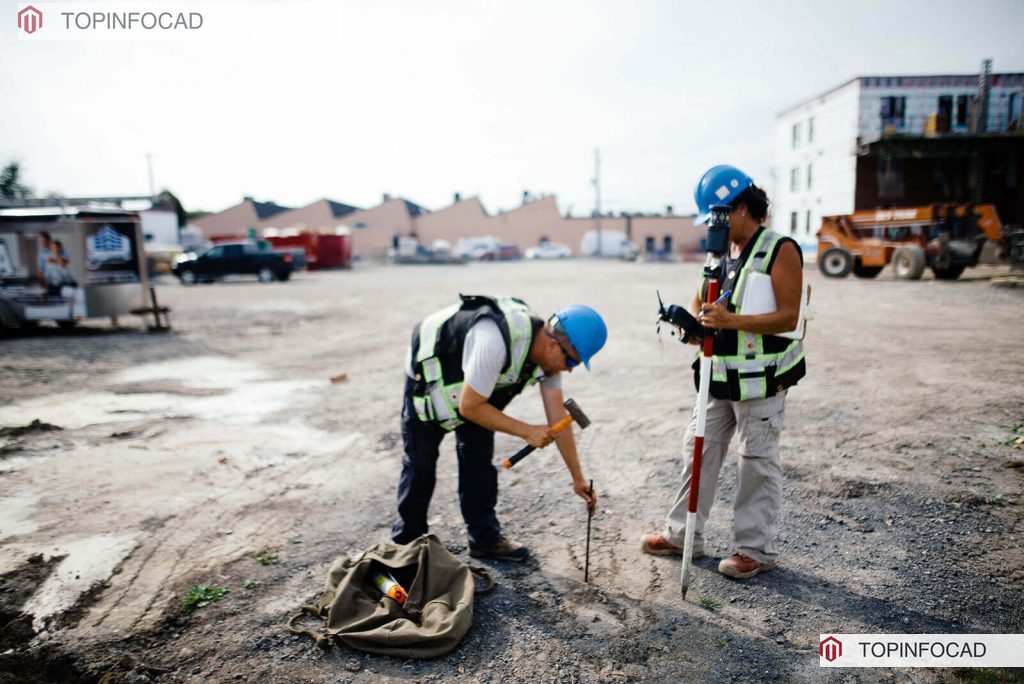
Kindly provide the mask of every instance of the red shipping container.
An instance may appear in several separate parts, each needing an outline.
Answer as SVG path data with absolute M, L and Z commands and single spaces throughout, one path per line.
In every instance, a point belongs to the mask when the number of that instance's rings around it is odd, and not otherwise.
M 352 244 L 350 235 L 319 234 L 311 233 L 301 233 L 297 235 L 265 238 L 276 248 L 301 248 L 305 251 L 309 270 L 351 268 Z

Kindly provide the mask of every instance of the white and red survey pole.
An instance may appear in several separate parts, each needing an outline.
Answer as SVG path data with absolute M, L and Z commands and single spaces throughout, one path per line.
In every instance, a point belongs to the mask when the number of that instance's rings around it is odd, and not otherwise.
M 699 370 L 698 407 L 694 438 L 689 497 L 686 521 L 681 574 L 681 591 L 684 599 L 692 580 L 691 569 L 698 503 L 702 460 L 712 368 L 712 361 L 714 341 L 712 330 L 707 330 L 703 338 Z M 727 206 L 712 206 L 706 245 L 707 256 L 704 268 L 704 276 L 707 282 L 705 305 L 715 303 L 719 295 L 721 263 L 729 248 L 729 216 L 731 209 Z

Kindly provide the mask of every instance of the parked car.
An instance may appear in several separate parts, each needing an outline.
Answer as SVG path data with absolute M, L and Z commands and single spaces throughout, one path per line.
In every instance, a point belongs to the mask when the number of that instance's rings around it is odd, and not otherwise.
M 572 253 L 570 248 L 566 245 L 560 243 L 550 242 L 544 242 L 536 246 L 528 248 L 524 254 L 527 259 L 562 259 L 571 257 Z
M 181 255 L 174 264 L 173 273 L 185 285 L 190 285 L 200 282 L 210 282 L 231 275 L 255 275 L 261 282 L 284 281 L 289 279 L 294 269 L 290 254 L 283 254 L 251 242 L 218 244 L 200 255 L 189 253 Z
M 515 245 L 507 243 L 503 243 L 499 245 L 497 253 L 493 255 L 493 260 L 515 260 L 523 258 L 523 254 L 519 247 Z
M 484 236 L 482 237 L 469 237 L 459 239 L 451 253 L 455 256 L 461 258 L 468 260 L 493 260 L 494 256 L 499 252 L 502 243 L 498 238 L 490 236 Z

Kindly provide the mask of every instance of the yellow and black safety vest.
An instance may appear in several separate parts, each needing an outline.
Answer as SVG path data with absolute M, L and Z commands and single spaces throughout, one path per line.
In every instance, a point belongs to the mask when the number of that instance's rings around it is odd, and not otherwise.
M 502 409 L 525 388 L 540 379 L 541 371 L 527 359 L 534 335 L 534 317 L 526 304 L 517 298 L 474 295 L 460 295 L 461 302 L 429 316 L 414 329 L 412 344 L 412 362 L 414 375 L 413 404 L 419 419 L 424 422 L 436 422 L 449 432 L 465 422 L 458 410 L 459 399 L 464 379 L 462 356 L 466 336 L 473 325 L 485 318 L 493 320 L 501 332 L 507 351 L 506 363 L 487 402 Z
M 714 398 L 740 401 L 770 397 L 795 384 L 807 373 L 802 341 L 773 335 L 762 335 L 740 330 L 720 330 L 715 332 L 710 393 Z M 754 272 L 769 274 L 782 244 L 791 239 L 762 227 L 751 239 L 738 260 L 738 266 L 724 273 L 719 287 L 719 291 L 732 290 L 728 303 L 728 310 L 742 315 L 741 305 L 748 275 Z M 699 388 L 699 353 L 694 365 L 695 382 Z M 701 298 L 705 299 L 707 281 L 701 280 Z

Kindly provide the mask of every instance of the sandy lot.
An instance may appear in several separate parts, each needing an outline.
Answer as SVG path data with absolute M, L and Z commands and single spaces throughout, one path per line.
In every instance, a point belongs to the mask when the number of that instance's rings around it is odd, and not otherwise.
M 876 280 L 826 280 L 809 270 L 817 316 L 806 342 L 809 376 L 790 393 L 782 446 L 786 481 L 779 570 L 741 584 L 716 574 L 717 559 L 730 554 L 736 447 L 724 471 L 708 530 L 708 550 L 685 603 L 678 594 L 678 559 L 651 558 L 636 550 L 640 533 L 659 529 L 678 482 L 684 424 L 696 398 L 688 368 L 692 352 L 655 329 L 657 287 L 667 301 L 688 302 L 700 270 L 698 265 L 581 262 L 428 267 L 363 267 L 347 272 L 300 274 L 288 283 L 233 282 L 186 288 L 168 280 L 158 294 L 172 309 L 172 334 L 147 334 L 135 321 L 118 331 L 101 322 L 70 333 L 51 328 L 0 342 L 0 428 L 0 455 L 0 681 L 302 681 L 733 681 L 826 679 L 817 666 L 820 632 L 1023 632 L 1024 628 L 1024 450 L 1013 447 L 1024 422 L 1024 290 L 995 288 L 986 279 L 1001 269 L 977 269 L 961 282 L 896 282 L 887 271 Z M 423 316 L 454 301 L 458 292 L 504 292 L 520 295 L 542 314 L 573 301 L 591 304 L 604 314 L 612 332 L 591 373 L 575 372 L 563 384 L 594 422 L 578 436 L 584 468 L 601 496 L 593 533 L 590 585 L 581 582 L 586 514 L 553 447 L 500 474 L 499 514 L 507 534 L 530 545 L 534 558 L 520 566 L 492 563 L 498 589 L 478 601 L 472 630 L 456 652 L 432 662 L 411 662 L 366 655 L 339 646 L 325 652 L 283 629 L 296 606 L 316 598 L 331 561 L 387 538 L 401 456 L 399 421 L 404 353 L 411 327 Z M 445 442 L 432 512 L 432 531 L 465 557 L 465 539 L 457 504 L 454 447 Z M 950 680 L 965 674 L 946 671 L 831 671 L 827 680 Z M 189 613 L 181 607 L 186 590 L 199 583 L 230 589 L 220 601 Z M 542 404 L 530 391 L 508 409 L 523 420 L 541 422 Z M 497 454 L 512 454 L 521 444 L 499 434 Z M 277 554 L 269 565 L 255 561 L 260 554 Z

